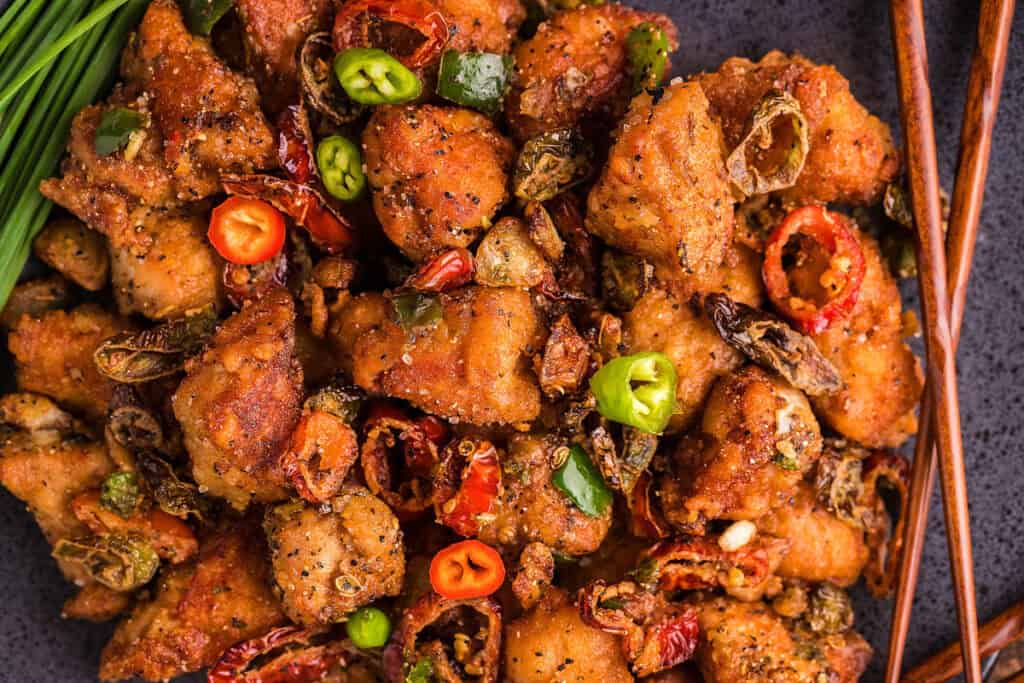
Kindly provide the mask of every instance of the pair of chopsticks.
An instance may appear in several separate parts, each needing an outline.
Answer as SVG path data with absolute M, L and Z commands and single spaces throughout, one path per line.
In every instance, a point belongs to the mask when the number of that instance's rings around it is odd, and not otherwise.
M 972 62 L 961 140 L 960 157 L 952 207 L 948 248 L 942 232 L 938 174 L 921 0 L 891 0 L 891 17 L 899 77 L 901 108 L 914 219 L 919 231 L 919 280 L 925 324 L 928 373 L 913 467 L 904 549 L 890 637 L 886 682 L 898 682 L 919 567 L 936 466 L 940 466 L 948 546 L 956 594 L 960 639 L 959 653 L 968 682 L 981 683 L 980 654 L 967 497 L 956 383 L 955 358 L 988 167 L 991 140 L 1002 83 L 1015 0 L 982 0 L 977 46 Z M 947 276 L 947 249 L 950 268 Z

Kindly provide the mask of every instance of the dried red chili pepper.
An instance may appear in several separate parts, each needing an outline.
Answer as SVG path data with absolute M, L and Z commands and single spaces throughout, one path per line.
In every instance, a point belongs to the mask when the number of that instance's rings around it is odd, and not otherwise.
M 256 299 L 262 296 L 271 290 L 286 285 L 289 266 L 285 248 L 274 257 L 266 261 L 251 265 L 240 265 L 226 262 L 223 273 L 223 282 L 226 294 L 229 300 L 234 306 L 239 307 L 247 300 Z
M 657 588 L 663 591 L 704 589 L 719 587 L 730 589 L 752 588 L 759 585 L 767 579 L 771 571 L 771 558 L 779 552 L 779 539 L 768 539 L 759 536 L 737 550 L 725 551 L 713 537 L 680 536 L 672 539 L 659 542 L 646 551 L 635 573 L 638 583 L 652 589 Z
M 360 456 L 364 477 L 370 491 L 385 501 L 401 519 L 408 519 L 419 515 L 433 505 L 431 473 L 440 460 L 439 445 L 446 437 L 446 431 L 436 418 L 423 416 L 414 420 L 393 404 L 377 400 L 369 407 L 364 425 L 365 436 Z M 401 444 L 400 458 L 390 457 Z M 392 471 L 397 468 L 403 472 Z
M 308 186 L 266 175 L 223 175 L 220 180 L 227 193 L 244 197 L 261 199 L 286 214 L 308 231 L 316 244 L 331 254 L 344 250 L 354 242 L 354 234 L 348 221 L 337 213 L 316 190 Z
M 644 471 L 639 476 L 633 488 L 627 498 L 627 502 L 630 512 L 630 533 L 635 536 L 656 539 L 662 539 L 669 536 L 670 530 L 667 523 L 654 507 L 651 497 L 651 487 L 654 481 L 649 472 Z
M 585 230 L 583 215 L 577 199 L 572 193 L 563 193 L 543 204 L 566 247 L 566 256 L 556 269 L 556 276 L 551 283 L 542 283 L 541 291 L 550 298 L 578 299 L 597 294 L 599 280 L 598 253 L 593 237 Z
M 313 504 L 325 503 L 338 494 L 351 467 L 360 454 L 355 433 L 342 418 L 320 410 L 314 410 L 303 415 L 291 436 L 288 447 L 281 457 L 282 471 L 301 497 Z
M 447 291 L 464 285 L 472 281 L 475 271 L 475 263 L 472 255 L 466 248 L 454 248 L 435 257 L 423 265 L 411 276 L 407 279 L 404 286 L 418 291 L 438 293 Z
M 864 257 L 860 244 L 848 224 L 848 219 L 818 206 L 807 206 L 790 212 L 769 238 L 766 244 L 762 274 L 768 294 L 776 308 L 806 334 L 820 334 L 834 322 L 846 316 L 856 304 L 866 269 Z M 828 267 L 821 279 L 828 278 L 834 282 L 821 284 L 831 290 L 838 283 L 842 284 L 822 306 L 792 294 L 788 276 L 783 266 L 783 252 L 791 238 L 799 234 L 811 238 L 829 255 Z
M 448 476 L 458 482 L 454 495 L 445 498 L 443 502 L 435 497 L 436 514 L 439 521 L 463 536 L 475 536 L 479 530 L 479 516 L 490 512 L 500 492 L 501 484 L 501 470 L 496 449 L 489 441 L 462 439 L 448 447 L 442 462 L 441 472 L 449 472 Z
M 301 102 L 297 105 L 290 105 L 281 114 L 278 120 L 278 161 L 292 181 L 302 184 L 308 183 L 317 177 L 316 165 L 313 160 L 312 136 L 305 108 Z
M 344 667 L 352 650 L 343 640 L 314 644 L 314 639 L 327 635 L 323 630 L 309 630 L 294 626 L 287 626 L 272 630 L 264 636 L 239 643 L 226 650 L 218 661 L 208 672 L 208 683 L 310 683 L 321 680 L 333 667 Z
M 863 463 L 862 515 L 869 552 L 869 559 L 864 571 L 865 580 L 869 590 L 875 597 L 886 598 L 892 593 L 897 577 L 904 535 L 905 514 L 901 514 L 894 526 L 884 501 L 878 490 L 879 486 L 888 486 L 899 498 L 899 510 L 903 513 L 908 509 L 909 463 L 903 456 L 885 451 L 873 451 Z
M 425 40 L 410 54 L 403 57 L 395 55 L 405 66 L 415 69 L 430 64 L 439 58 L 448 42 L 450 34 L 448 24 L 440 10 L 430 0 L 348 0 L 341 7 L 335 16 L 333 35 L 335 50 L 340 51 L 353 47 L 371 47 L 370 29 L 372 20 L 401 24 L 423 35 Z

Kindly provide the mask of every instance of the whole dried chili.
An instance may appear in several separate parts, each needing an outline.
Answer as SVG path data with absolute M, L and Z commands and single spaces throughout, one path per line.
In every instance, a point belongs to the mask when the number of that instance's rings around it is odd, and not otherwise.
M 367 47 L 371 45 L 370 29 L 373 20 L 400 24 L 421 34 L 425 39 L 412 53 L 398 59 L 408 68 L 419 68 L 437 60 L 448 42 L 450 33 L 448 24 L 440 10 L 430 0 L 348 0 L 341 7 L 335 16 L 333 35 L 335 49 L 339 52 L 352 47 Z
M 311 683 L 321 680 L 332 668 L 344 666 L 347 660 L 348 646 L 340 640 L 316 645 L 313 640 L 325 635 L 325 631 L 304 629 L 296 626 L 286 626 L 272 630 L 264 636 L 239 643 L 226 650 L 218 661 L 208 672 L 208 683 Z
M 472 281 L 476 268 L 472 254 L 466 248 L 455 248 L 442 253 L 423 264 L 416 272 L 407 279 L 404 287 L 423 292 L 439 293 L 465 285 Z
M 290 105 L 282 112 L 277 122 L 278 132 L 278 161 L 293 182 L 305 184 L 315 179 L 317 170 L 313 160 L 312 136 L 310 130 L 308 118 L 302 102 L 296 105 Z

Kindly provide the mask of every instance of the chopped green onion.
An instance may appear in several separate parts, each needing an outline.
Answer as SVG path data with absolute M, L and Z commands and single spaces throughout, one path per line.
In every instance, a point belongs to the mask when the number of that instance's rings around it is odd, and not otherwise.
M 107 156 L 124 148 L 128 143 L 132 133 L 142 128 L 144 121 L 143 115 L 131 109 L 120 107 L 104 112 L 95 134 L 95 151 L 100 156 Z

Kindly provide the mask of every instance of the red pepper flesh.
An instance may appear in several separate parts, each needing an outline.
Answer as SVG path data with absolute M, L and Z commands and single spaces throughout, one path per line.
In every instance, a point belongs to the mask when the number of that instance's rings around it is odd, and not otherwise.
M 496 450 L 490 442 L 465 440 L 459 444 L 476 444 L 473 452 L 469 454 L 462 476 L 461 484 L 454 497 L 441 506 L 440 522 L 451 528 L 462 536 L 472 536 L 479 532 L 479 516 L 490 512 L 500 491 L 501 479 L 501 471 Z
M 465 285 L 472 280 L 475 272 L 475 263 L 472 255 L 466 248 L 456 248 L 445 252 L 432 259 L 425 264 L 405 282 L 405 286 L 416 291 L 439 293 Z
M 449 27 L 443 15 L 435 5 L 427 0 L 347 0 L 336 14 L 333 33 L 335 50 L 340 51 L 354 47 L 370 47 L 370 21 L 360 19 L 361 15 L 367 14 L 381 21 L 398 23 L 418 32 L 424 36 L 424 41 L 410 54 L 404 57 L 396 57 L 406 66 L 412 69 L 422 67 L 438 59 L 449 41 Z
M 438 552 L 431 561 L 429 574 L 432 587 L 439 595 L 453 600 L 483 597 L 490 595 L 497 591 L 505 580 L 505 568 L 501 557 L 495 549 L 477 540 L 466 540 L 449 546 Z
M 278 155 L 279 163 L 292 181 L 302 184 L 308 183 L 316 177 L 316 167 L 312 160 L 311 139 L 308 120 L 302 103 L 285 108 L 278 119 Z
M 213 210 L 208 231 L 208 238 L 216 250 L 226 260 L 237 265 L 250 265 L 269 260 L 281 251 L 285 240 L 285 224 L 282 214 L 268 203 L 253 198 L 231 197 Z

